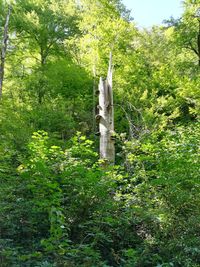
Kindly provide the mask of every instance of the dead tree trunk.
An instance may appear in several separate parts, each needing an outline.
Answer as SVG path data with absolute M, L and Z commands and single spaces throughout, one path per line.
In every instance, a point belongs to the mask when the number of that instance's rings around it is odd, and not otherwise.
M 96 123 L 95 119 L 96 111 L 96 90 L 97 92 L 96 87 L 96 67 L 94 64 L 93 69 L 93 119 L 92 124 L 93 132 L 95 135 L 96 129 Z
M 0 99 L 2 96 L 2 89 L 4 76 L 4 72 L 5 60 L 7 48 L 8 40 L 8 29 L 10 17 L 11 11 L 11 6 L 8 7 L 8 12 L 6 18 L 5 24 L 4 27 L 4 31 L 3 36 L 1 49 L 0 54 L 1 52 L 0 59 L 1 59 L 0 66 Z
M 96 117 L 96 118 L 99 123 L 100 145 L 100 159 L 102 159 L 106 162 L 110 164 L 114 164 L 115 159 L 114 132 L 114 113 L 113 102 L 112 81 L 112 54 L 110 54 L 110 57 L 108 73 L 107 77 L 105 80 L 101 77 L 100 76 L 99 89 L 99 103 L 98 110 L 99 108 L 99 113 Z

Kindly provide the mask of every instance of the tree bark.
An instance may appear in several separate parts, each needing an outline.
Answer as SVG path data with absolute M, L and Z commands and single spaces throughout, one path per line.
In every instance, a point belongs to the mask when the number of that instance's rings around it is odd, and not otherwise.
M 95 119 L 96 111 L 96 67 L 94 64 L 93 69 L 93 120 L 92 124 L 93 134 L 95 134 L 96 130 L 96 123 Z
M 8 7 L 8 12 L 7 14 L 5 23 L 4 28 L 3 40 L 2 41 L 1 53 L 0 72 L 0 98 L 2 98 L 2 91 L 4 75 L 5 61 L 7 49 L 8 39 L 8 29 L 10 17 L 11 11 L 11 6 Z
M 200 66 L 200 19 L 198 19 L 199 25 L 199 30 L 197 40 L 198 54 L 199 60 L 198 58 L 199 68 Z
M 96 118 L 99 122 L 100 142 L 100 159 L 102 159 L 109 164 L 114 164 L 115 160 L 115 147 L 114 142 L 115 144 L 114 135 L 114 113 L 113 102 L 112 81 L 112 54 L 110 54 L 110 59 L 108 73 L 107 77 L 105 80 L 101 77 L 100 76 L 99 87 L 99 103 L 98 110 L 99 108 L 99 113 L 96 117 Z

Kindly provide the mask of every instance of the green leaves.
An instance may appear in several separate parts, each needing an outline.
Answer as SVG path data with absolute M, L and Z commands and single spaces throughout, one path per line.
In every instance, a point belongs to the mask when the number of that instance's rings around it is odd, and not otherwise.
M 43 131 L 33 132 L 32 141 L 28 146 L 30 153 L 29 157 L 18 169 L 22 183 L 25 187 L 25 192 L 24 199 L 31 201 L 32 210 L 30 213 L 36 213 L 45 218 L 45 229 L 40 238 L 42 248 L 48 257 L 53 253 L 58 257 L 58 261 L 66 259 L 67 256 L 72 247 L 69 248 L 70 239 L 74 242 L 81 242 L 83 231 L 80 237 L 76 237 L 75 229 L 81 232 L 81 225 L 83 225 L 95 215 L 97 208 L 101 209 L 101 205 L 107 205 L 107 200 L 109 200 L 110 180 L 104 179 L 102 170 L 95 164 L 98 154 L 92 151 L 93 142 L 89 140 L 84 136 L 79 133 L 72 139 L 70 148 L 65 150 L 58 146 L 50 145 L 47 133 Z M 88 244 L 88 252 L 93 251 L 91 255 L 91 261 L 93 261 L 97 254 Z M 77 248 L 79 253 L 82 253 L 81 248 Z M 83 245 L 86 250 L 87 244 Z M 34 257 L 33 253 L 30 258 Z M 29 217 L 30 223 L 32 219 Z M 78 256 L 75 258 L 78 260 Z
M 199 181 L 199 143 L 200 139 L 199 123 L 191 124 L 186 128 L 182 127 L 176 127 L 176 129 L 163 133 L 159 132 L 153 136 L 148 136 L 140 141 L 127 142 L 126 152 L 127 158 L 126 166 L 128 166 L 129 178 L 121 182 L 121 188 L 119 188 L 119 195 L 132 210 L 134 213 L 136 204 L 144 211 L 139 216 L 153 216 L 152 227 L 154 227 L 158 222 L 159 228 L 155 234 L 151 229 L 151 235 L 158 240 L 157 247 L 164 246 L 160 243 L 160 237 L 167 244 L 162 248 L 159 255 L 163 255 L 163 260 L 168 261 L 172 259 L 165 256 L 165 250 L 169 251 L 174 249 L 178 246 L 182 247 L 179 252 L 171 252 L 174 256 L 172 263 L 176 266 L 178 257 L 180 262 L 185 261 L 190 258 L 192 263 L 188 263 L 188 266 L 197 263 L 198 253 L 192 256 L 190 253 L 183 252 L 183 248 L 189 247 L 198 246 L 199 242 L 196 238 L 192 239 L 191 235 L 195 236 L 198 227 L 197 222 L 199 214 L 199 198 L 200 194 Z
M 11 30 L 5 76 L 5 93 L 0 105 L 0 181 L 0 222 L 1 226 L 0 247 L 0 261 L 6 266 L 45 266 L 66 267 L 93 266 L 104 267 L 108 266 L 133 267 L 177 266 L 190 267 L 198 266 L 199 258 L 199 193 L 199 106 L 199 91 L 200 83 L 197 51 L 198 17 L 193 17 L 199 1 L 185 0 L 185 10 L 182 18 L 176 21 L 172 19 L 168 27 L 154 27 L 150 30 L 138 30 L 130 19 L 130 14 L 119 0 L 83 0 L 79 1 L 51 0 L 20 0 L 14 3 L 10 30 Z M 97 81 L 100 75 L 106 76 L 109 51 L 113 53 L 114 72 L 113 78 L 116 138 L 117 162 L 120 166 L 113 166 L 106 170 L 101 169 L 97 151 L 98 143 L 97 138 L 92 141 L 87 136 L 93 136 L 94 127 L 92 113 L 96 100 Z M 4 17 L 4 4 L 0 1 L 0 18 Z
M 47 57 L 51 54 L 52 48 L 54 48 L 63 42 L 67 38 L 73 35 L 77 32 L 75 10 L 73 14 L 71 12 L 71 7 L 69 2 L 67 6 L 62 0 L 56 2 L 48 1 L 42 1 L 38 2 L 29 0 L 30 1 L 25 1 L 21 0 L 23 1 L 18 1 L 14 8 L 15 16 L 14 18 L 17 30 L 29 38 L 29 45 L 31 45 L 32 53 L 34 48 L 35 50 L 40 53 L 41 61 L 41 65 L 45 64 Z

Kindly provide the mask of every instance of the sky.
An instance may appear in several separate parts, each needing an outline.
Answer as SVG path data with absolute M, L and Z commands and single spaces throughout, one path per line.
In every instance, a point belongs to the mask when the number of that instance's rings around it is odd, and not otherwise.
M 148 28 L 156 24 L 156 25 L 161 24 L 163 20 L 168 19 L 172 16 L 175 18 L 179 18 L 182 13 L 182 1 L 180 0 L 123 0 L 123 2 L 127 8 L 132 10 L 132 16 L 137 25 L 141 27 L 146 27 Z

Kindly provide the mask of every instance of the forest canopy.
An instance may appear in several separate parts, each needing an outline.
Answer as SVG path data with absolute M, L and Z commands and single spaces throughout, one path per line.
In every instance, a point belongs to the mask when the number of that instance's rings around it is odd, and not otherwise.
M 200 106 L 200 0 L 183 0 L 184 11 L 179 19 L 167 18 L 164 24 L 147 29 L 140 29 L 135 23 L 129 11 L 120 0 L 0 0 L 0 263 L 1 267 L 170 267 L 200 267 L 200 178 L 199 174 L 200 158 L 200 126 L 199 122 Z M 113 97 L 110 106 L 105 102 L 106 108 L 113 108 L 108 116 L 113 116 L 111 137 L 115 162 L 107 162 L 101 155 L 99 149 L 102 139 L 101 124 L 104 113 L 99 105 L 99 79 L 108 88 L 112 89 Z

